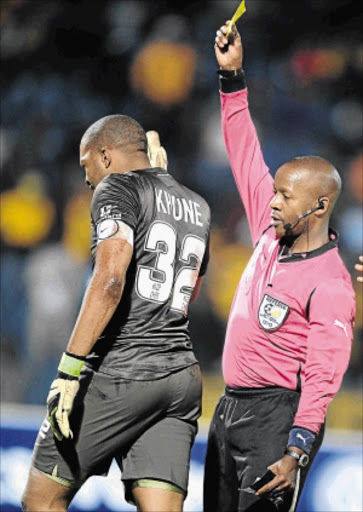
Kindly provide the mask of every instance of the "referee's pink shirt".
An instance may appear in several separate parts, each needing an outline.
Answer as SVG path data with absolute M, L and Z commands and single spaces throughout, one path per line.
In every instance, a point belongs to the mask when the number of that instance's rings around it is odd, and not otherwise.
M 355 297 L 350 277 L 333 242 L 304 258 L 278 258 L 279 245 L 274 228 L 267 229 L 271 221 L 269 204 L 273 195 L 273 179 L 264 161 L 255 129 L 248 110 L 247 89 L 232 93 L 221 93 L 223 132 L 233 174 L 246 211 L 255 250 L 240 280 L 231 308 L 227 329 L 223 357 L 223 373 L 226 384 L 233 387 L 253 387 L 280 386 L 296 390 L 301 377 L 301 398 L 293 425 L 303 427 L 317 433 L 324 420 L 328 405 L 339 388 L 348 365 L 350 355 L 355 314 Z

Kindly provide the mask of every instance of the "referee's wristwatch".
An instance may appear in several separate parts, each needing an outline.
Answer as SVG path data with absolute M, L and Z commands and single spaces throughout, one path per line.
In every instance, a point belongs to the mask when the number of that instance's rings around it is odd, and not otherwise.
M 287 449 L 285 453 L 290 456 L 297 460 L 299 466 L 301 467 L 305 467 L 308 465 L 309 461 L 310 460 L 308 455 L 305 453 L 300 454 L 297 452 L 293 450 L 289 449 Z

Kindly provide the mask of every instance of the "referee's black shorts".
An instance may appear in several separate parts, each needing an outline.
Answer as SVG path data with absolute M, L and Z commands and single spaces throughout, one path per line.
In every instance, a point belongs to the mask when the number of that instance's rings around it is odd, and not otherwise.
M 300 398 L 300 393 L 280 387 L 262 388 L 227 388 L 218 403 L 210 426 L 206 460 L 204 488 L 204 512 L 263 512 L 276 511 L 275 506 L 264 498 L 259 498 L 242 490 L 254 483 L 256 478 L 263 475 L 268 467 L 283 457 Z M 299 492 L 300 496 L 310 466 L 323 440 L 324 428 L 322 427 L 311 454 L 309 465 L 301 470 Z M 284 498 L 284 504 L 278 508 L 279 512 L 289 512 L 292 502 L 293 492 L 286 492 Z
M 86 369 L 82 374 L 80 391 L 77 395 L 70 419 L 70 425 L 74 435 L 73 439 L 56 440 L 46 418 L 36 439 L 32 463 L 38 469 L 57 482 L 78 489 L 91 475 L 107 475 L 113 458 L 115 458 L 122 471 L 122 479 L 126 488 L 126 499 L 132 502 L 131 489 L 133 481 L 141 479 L 155 479 L 176 485 L 186 496 L 187 490 L 191 449 L 197 432 L 197 421 L 201 412 L 202 381 L 199 365 L 195 364 L 160 379 L 149 381 L 132 381 L 96 372 Z

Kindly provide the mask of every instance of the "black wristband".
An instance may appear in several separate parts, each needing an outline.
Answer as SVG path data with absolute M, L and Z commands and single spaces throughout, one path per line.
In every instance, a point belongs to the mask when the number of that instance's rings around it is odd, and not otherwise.
M 71 357 L 75 358 L 79 360 L 84 361 L 86 360 L 86 356 L 84 356 L 76 355 L 67 351 L 65 351 L 66 354 Z
M 58 370 L 56 375 L 56 379 L 71 380 L 79 380 L 79 377 L 71 375 L 67 373 L 61 372 L 63 371 Z
M 217 70 L 217 74 L 219 75 L 220 79 L 220 90 L 225 93 L 230 93 L 239 91 L 245 89 L 246 85 L 245 74 L 242 68 L 235 70 L 225 70 L 221 69 Z

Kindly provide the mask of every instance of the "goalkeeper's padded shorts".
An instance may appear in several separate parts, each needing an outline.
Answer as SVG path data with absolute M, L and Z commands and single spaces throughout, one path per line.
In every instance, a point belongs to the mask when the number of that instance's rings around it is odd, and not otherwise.
M 76 397 L 70 420 L 70 425 L 75 438 L 56 441 L 47 419 L 43 422 L 36 440 L 32 462 L 33 466 L 63 485 L 79 488 L 87 478 L 93 475 L 107 475 L 111 462 L 115 458 L 121 470 L 126 493 L 126 499 L 132 503 L 131 488 L 135 480 L 147 478 L 171 483 L 187 494 L 190 453 L 197 431 L 197 421 L 201 413 L 202 380 L 199 366 L 195 364 L 157 380 L 147 381 L 133 381 L 95 372 L 87 368 L 82 371 L 80 390 Z

